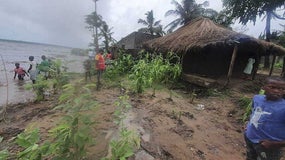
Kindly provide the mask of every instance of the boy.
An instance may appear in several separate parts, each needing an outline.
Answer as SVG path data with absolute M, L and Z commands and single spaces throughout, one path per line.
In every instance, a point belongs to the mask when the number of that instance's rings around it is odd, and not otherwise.
M 47 60 L 45 55 L 42 55 L 41 58 L 42 58 L 42 62 L 39 64 L 38 68 L 41 74 L 42 73 L 43 74 L 46 80 L 47 80 L 49 75 L 48 74 L 49 69 L 50 65 L 48 61 L 49 60 Z
M 20 80 L 24 80 L 24 76 L 26 75 L 29 76 L 27 72 L 21 67 L 20 68 L 20 64 L 19 63 L 15 63 L 15 67 L 16 67 L 14 70 L 15 74 L 14 75 L 14 80 L 16 77 L 16 75 L 18 75 L 18 79 Z
M 252 114 L 250 118 L 250 121 L 247 125 L 245 133 L 245 140 L 247 148 L 246 160 L 258 160 L 256 159 L 265 160 L 279 160 L 281 157 L 281 153 L 280 149 L 285 146 L 285 100 L 282 98 L 285 93 L 285 81 L 279 77 L 270 77 L 266 79 L 266 84 L 261 88 L 265 91 L 264 95 L 258 95 L 254 96 L 252 106 Z

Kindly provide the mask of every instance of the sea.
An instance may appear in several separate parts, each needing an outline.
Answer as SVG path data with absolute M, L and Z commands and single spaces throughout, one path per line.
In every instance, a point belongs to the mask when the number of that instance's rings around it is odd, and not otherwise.
M 55 60 L 56 59 L 61 59 L 62 63 L 67 69 L 68 72 L 83 73 L 84 70 L 83 65 L 83 61 L 89 57 L 87 56 L 80 56 L 71 54 L 72 47 L 68 47 L 53 45 L 36 43 L 24 42 L 20 41 L 2 40 L 0 38 L 0 109 L 5 105 L 17 104 L 18 103 L 24 103 L 35 100 L 35 96 L 32 90 L 26 90 L 25 84 L 32 83 L 30 79 L 26 76 L 23 81 L 19 81 L 17 78 L 13 80 L 14 74 L 15 63 L 20 63 L 20 66 L 27 71 L 29 67 L 29 56 L 34 56 L 37 63 L 41 63 L 41 56 L 44 55 L 48 58 Z

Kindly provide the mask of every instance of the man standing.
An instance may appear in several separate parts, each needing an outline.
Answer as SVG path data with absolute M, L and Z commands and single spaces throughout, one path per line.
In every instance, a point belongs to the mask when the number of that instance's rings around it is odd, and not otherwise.
M 103 56 L 103 51 L 104 50 L 100 49 L 99 50 L 95 57 L 95 67 L 97 71 L 97 87 L 99 90 L 99 85 L 101 84 L 100 81 L 102 74 L 105 69 L 105 60 Z

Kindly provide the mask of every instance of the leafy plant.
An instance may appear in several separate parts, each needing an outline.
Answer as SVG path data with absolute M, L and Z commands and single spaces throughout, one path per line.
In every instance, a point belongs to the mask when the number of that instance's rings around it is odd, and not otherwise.
M 39 129 L 29 130 L 29 129 L 22 133 L 17 136 L 16 143 L 23 148 L 25 149 L 17 154 L 19 160 L 41 160 L 43 157 L 43 155 L 47 154 L 48 150 L 48 146 L 47 144 L 43 145 L 39 145 L 40 137 L 39 133 Z
M 136 148 L 139 148 L 140 144 L 140 140 L 139 136 L 132 131 L 129 130 L 124 126 L 123 121 L 126 117 L 125 114 L 131 107 L 131 106 L 128 101 L 129 97 L 130 96 L 125 95 L 120 97 L 119 98 L 115 103 L 117 107 L 115 112 L 114 113 L 115 119 L 115 123 L 119 125 L 120 129 L 119 132 L 120 136 L 116 139 L 115 139 L 110 142 L 111 152 L 111 157 L 107 158 L 103 158 L 103 160 L 116 160 L 120 159 L 121 160 L 125 160 L 129 157 L 133 155 Z
M 137 93 L 141 93 L 145 90 L 144 89 L 149 87 L 153 87 L 153 95 L 155 95 L 155 91 L 157 84 L 163 84 L 167 86 L 170 86 L 180 77 L 182 69 L 180 64 L 180 60 L 179 57 L 174 54 L 170 52 L 170 54 L 169 52 L 165 58 L 161 55 L 151 55 L 147 53 L 145 54 L 144 58 L 138 61 L 136 65 L 134 65 L 132 72 L 129 77 L 133 82 L 135 85 L 136 91 Z M 177 59 L 174 61 L 175 57 Z
M 126 160 L 126 159 L 134 154 L 134 150 L 135 148 L 139 148 L 140 144 L 140 140 L 138 136 L 133 132 L 126 129 L 127 128 L 122 128 L 120 131 L 120 136 L 118 140 L 112 140 L 110 144 L 111 148 L 112 155 L 110 159 L 109 157 L 109 160 L 118 160 L 118 159 L 122 160 Z
M 45 80 L 43 76 L 41 75 L 40 74 L 37 78 L 37 80 L 35 84 L 28 84 L 24 87 L 27 89 L 33 89 L 35 91 L 36 95 L 36 101 L 41 101 L 45 99 L 45 94 L 46 90 L 52 86 L 53 82 L 51 81 Z
M 246 97 L 242 97 L 239 101 L 240 106 L 243 108 L 245 108 L 245 113 L 243 115 L 243 122 L 246 122 L 248 120 L 250 115 L 252 111 L 252 101 L 251 99 Z M 259 94 L 264 94 L 264 90 L 261 89 L 259 92 Z
M 114 113 L 115 124 L 116 123 L 118 125 L 122 125 L 122 121 L 127 117 L 124 114 L 132 107 L 129 103 L 128 101 L 129 97 L 128 95 L 123 95 L 125 96 L 120 96 L 115 102 L 116 109 Z
M 59 99 L 61 104 L 55 109 L 61 109 L 67 113 L 62 119 L 62 122 L 56 127 L 50 130 L 52 136 L 53 142 L 51 146 L 53 152 L 54 158 L 59 159 L 67 159 L 78 160 L 83 158 L 86 154 L 86 149 L 88 145 L 93 143 L 93 139 L 91 136 L 92 130 L 89 128 L 95 123 L 92 119 L 93 115 L 91 114 L 87 114 L 86 112 L 96 109 L 97 101 L 92 100 L 91 93 L 91 89 L 96 87 L 92 84 L 85 85 L 83 88 L 79 85 L 73 85 L 69 84 L 62 87 L 64 88 L 63 92 Z
M 2 160 L 6 160 L 8 158 L 9 154 L 8 150 L 6 149 L 2 150 L 0 152 L 0 159 Z M 3 137 L 0 136 L 0 143 L 3 141 Z

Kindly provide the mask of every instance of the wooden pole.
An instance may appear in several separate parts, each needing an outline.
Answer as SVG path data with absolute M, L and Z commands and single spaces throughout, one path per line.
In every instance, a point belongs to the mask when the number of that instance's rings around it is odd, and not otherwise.
M 238 49 L 238 47 L 236 43 L 235 45 L 231 59 L 231 62 L 229 68 L 227 77 L 227 81 L 225 85 L 225 86 L 229 84 L 230 80 L 230 78 L 232 75 L 233 68 L 235 61 Z
M 269 76 L 271 76 L 274 68 L 274 66 L 276 59 L 276 55 L 274 54 L 271 66 L 269 74 Z
M 281 76 L 284 78 L 285 78 L 285 55 L 283 58 L 283 64 Z
M 254 80 L 258 70 L 260 62 L 261 57 L 258 55 L 256 57 L 256 61 L 255 62 L 253 71 L 252 76 L 252 80 Z

